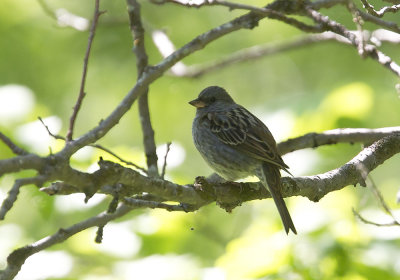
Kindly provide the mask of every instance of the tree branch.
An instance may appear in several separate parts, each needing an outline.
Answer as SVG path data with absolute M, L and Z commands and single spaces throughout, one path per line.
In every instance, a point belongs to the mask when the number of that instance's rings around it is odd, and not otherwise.
M 229 211 L 246 201 L 270 197 L 268 191 L 264 188 L 259 188 L 258 183 L 240 183 L 240 187 L 229 182 L 220 184 L 211 185 L 202 178 L 198 179 L 197 187 L 189 186 L 180 186 L 167 181 L 142 176 L 135 171 L 109 162 L 102 162 L 108 168 L 114 170 L 120 182 L 135 182 L 140 188 L 145 182 L 145 189 L 149 192 L 160 194 L 164 199 L 173 201 L 182 200 L 189 202 L 187 207 L 180 205 L 174 205 L 137 199 L 128 198 L 123 200 L 130 206 L 123 205 L 119 206 L 114 213 L 103 213 L 74 225 L 66 229 L 61 229 L 56 233 L 37 242 L 14 251 L 7 257 L 7 266 L 1 275 L 2 279 L 11 279 L 16 275 L 27 258 L 32 255 L 53 245 L 64 241 L 73 235 L 89 227 L 102 226 L 108 222 L 124 215 L 133 209 L 138 207 L 163 208 L 170 211 L 193 211 L 204 205 L 215 201 L 225 210 Z M 341 167 L 319 175 L 294 178 L 282 177 L 282 193 L 284 197 L 302 195 L 313 201 L 318 201 L 325 195 L 330 192 L 341 189 L 348 185 L 365 184 L 363 176 L 371 171 L 395 154 L 400 152 L 400 134 L 395 134 L 379 140 L 362 151 L 350 161 Z
M 118 188 L 118 192 L 122 198 L 145 192 L 162 198 L 166 201 L 174 201 L 191 205 L 197 207 L 216 201 L 222 205 L 228 205 L 233 208 L 245 201 L 269 197 L 268 191 L 259 187 L 258 183 L 212 183 L 199 177 L 194 187 L 190 185 L 184 186 L 167 181 L 143 176 L 133 170 L 108 161 L 99 161 L 100 171 L 92 176 L 102 176 L 100 192 L 112 193 L 114 186 Z M 379 140 L 370 146 L 362 150 L 359 154 L 346 164 L 334 170 L 318 175 L 292 178 L 288 177 L 282 178 L 283 188 L 282 192 L 283 196 L 304 196 L 313 201 L 317 201 L 330 192 L 341 189 L 348 185 L 354 185 L 358 183 L 365 185 L 363 177 L 387 159 L 400 152 L 400 133 L 394 133 Z M 56 193 L 50 189 L 41 189 L 49 193 Z M 337 141 L 345 141 L 345 136 L 341 139 L 336 138 Z M 352 135 L 356 140 L 358 136 L 356 133 Z M 288 145 L 299 141 L 290 141 Z M 97 178 L 92 181 L 101 181 Z M 351 138 L 350 133 L 347 137 Z
M 141 77 L 140 77 L 135 85 L 110 115 L 100 122 L 100 124 L 77 139 L 68 143 L 63 150 L 59 152 L 57 156 L 61 158 L 68 158 L 79 149 L 96 141 L 104 136 L 111 128 L 115 126 L 125 113 L 130 109 L 132 105 L 140 95 L 144 93 L 149 84 L 158 78 L 171 67 L 176 63 L 184 58 L 197 51 L 204 48 L 205 46 L 219 38 L 237 30 L 255 27 L 259 20 L 260 20 L 266 16 L 260 15 L 254 15 L 252 12 L 235 19 L 210 30 L 200 35 L 176 51 L 156 65 L 152 67 L 148 67 Z
M 125 215 L 134 209 L 143 208 L 160 208 L 169 211 L 183 211 L 188 212 L 188 210 L 192 211 L 196 210 L 185 207 L 185 205 L 173 205 L 162 203 L 130 198 L 124 199 L 125 204 L 121 204 L 112 214 L 108 211 L 95 216 L 66 228 L 60 228 L 56 233 L 29 245 L 17 249 L 10 254 L 7 259 L 7 267 L 2 271 L 0 271 L 0 279 L 5 280 L 14 279 L 14 278 L 20 270 L 27 258 L 54 245 L 65 241 L 72 236 L 86 229 L 93 227 L 101 227 L 109 222 Z
M 256 46 L 238 51 L 216 61 L 215 61 L 201 65 L 196 65 L 185 67 L 183 71 L 173 72 L 173 76 L 196 78 L 213 71 L 229 66 L 233 64 L 251 60 L 255 60 L 261 57 L 272 55 L 291 50 L 298 50 L 298 49 L 315 43 L 327 41 L 335 41 L 347 44 L 351 44 L 347 38 L 332 32 L 328 31 L 320 34 L 310 34 L 291 40 L 292 41 L 276 44 L 269 44 Z
M 164 161 L 161 174 L 161 179 L 164 179 L 165 173 L 166 173 L 167 159 L 170 149 L 171 145 L 171 142 L 168 142 L 166 145 L 166 151 L 164 157 Z
M 362 18 L 366 21 L 368 21 L 380 26 L 387 28 L 387 29 L 397 33 L 400 33 L 400 27 L 396 23 L 388 21 L 386 21 L 380 18 L 376 17 L 372 15 L 359 10 L 359 12 Z
M 146 192 L 165 201 L 176 201 L 182 203 L 178 205 L 171 205 L 160 202 L 137 199 L 129 199 L 125 200 L 130 206 L 123 205 L 117 208 L 116 213 L 104 213 L 67 228 L 60 230 L 55 234 L 33 244 L 16 250 L 7 258 L 8 266 L 2 273 L 2 279 L 11 279 L 20 269 L 25 260 L 33 254 L 65 240 L 76 233 L 90 227 L 97 226 L 102 226 L 108 222 L 125 214 L 130 211 L 132 207 L 153 207 L 162 208 L 173 211 L 192 211 L 215 200 L 225 210 L 230 211 L 245 201 L 270 197 L 268 191 L 264 188 L 259 188 L 258 183 L 241 183 L 239 188 L 237 183 L 233 184 L 229 182 L 217 184 L 211 184 L 202 178 L 198 178 L 195 186 L 183 186 L 159 179 L 146 177 L 133 170 L 111 162 L 100 161 L 100 170 L 92 174 L 86 174 L 86 176 L 98 177 L 90 180 L 100 182 L 103 189 L 111 185 L 126 189 L 121 193 L 125 196 L 130 196 L 135 193 Z M 364 176 L 395 154 L 400 152 L 400 133 L 395 133 L 380 140 L 362 150 L 359 154 L 346 164 L 339 168 L 319 175 L 294 178 L 282 177 L 282 193 L 284 197 L 302 195 L 316 202 L 329 192 L 359 183 L 365 186 Z M 19 180 L 20 185 L 31 183 L 37 184 L 37 178 L 28 178 Z M 385 132 L 383 131 L 367 131 L 371 138 Z M 70 176 L 65 175 L 64 181 L 68 181 Z M 360 131 L 352 136 L 357 138 Z M 352 133 L 347 133 L 348 138 Z M 76 184 L 78 180 L 74 180 Z
M 292 178 L 288 177 L 282 177 L 282 193 L 284 197 L 295 196 L 303 196 L 308 198 L 312 201 L 317 202 L 327 194 L 334 191 L 339 190 L 347 186 L 359 184 L 365 187 L 364 175 L 369 173 L 385 161 L 396 154 L 400 153 L 400 134 L 398 133 L 386 137 L 376 142 L 363 150 L 349 162 L 338 168 L 319 175 L 299 177 Z M 256 192 L 257 183 L 240 183 L 241 187 L 239 188 L 233 185 L 229 188 L 215 188 L 216 199 L 223 208 L 229 211 L 245 201 L 270 197 L 270 195 L 265 188 L 260 188 Z
M 133 162 L 126 160 L 122 158 L 118 155 L 109 149 L 101 145 L 97 144 L 91 144 L 89 146 L 102 150 L 111 155 L 120 161 L 126 164 L 127 165 L 132 166 L 137 169 L 148 175 L 148 171 L 144 168 L 138 165 Z
M 19 179 L 15 180 L 15 182 L 13 186 L 8 193 L 7 197 L 4 200 L 0 208 L 0 220 L 4 220 L 6 214 L 12 207 L 18 196 L 20 188 L 25 185 L 34 184 L 40 187 L 48 178 L 44 175 L 40 175 L 36 177 Z
M 77 233 L 89 228 L 102 225 L 112 220 L 114 220 L 126 214 L 135 208 L 129 207 L 125 205 L 120 205 L 114 213 L 110 214 L 105 212 L 73 225 L 65 229 L 61 228 L 54 234 L 44 238 L 34 243 L 21 248 L 17 249 L 10 254 L 7 259 L 7 266 L 0 274 L 0 280 L 10 280 L 14 278 L 20 270 L 27 258 L 56 244 L 61 243 Z
M 157 163 L 158 159 L 156 151 L 156 146 L 154 136 L 154 131 L 152 127 L 149 109 L 148 98 L 148 86 L 139 98 L 139 113 L 143 136 L 143 141 L 146 158 L 147 159 L 148 173 L 151 176 L 159 176 Z M 140 4 L 135 0 L 127 0 L 129 20 L 134 43 L 134 50 L 137 59 L 136 63 L 138 80 L 141 78 L 148 64 L 148 58 L 144 43 L 144 29 L 141 20 Z
M 382 17 L 388 12 L 396 13 L 397 12 L 400 10 L 400 4 L 390 6 L 386 6 L 382 8 L 378 11 L 375 10 L 374 6 L 370 4 L 367 0 L 361 0 L 362 4 L 369 14 L 373 15 L 373 16 L 381 18 Z
M 383 209 L 392 219 L 392 221 L 388 223 L 379 223 L 373 222 L 364 218 L 364 217 L 353 208 L 352 210 L 354 215 L 358 218 L 364 223 L 373 225 L 381 227 L 388 226 L 399 226 L 400 224 L 399 222 L 387 204 L 383 197 L 381 193 L 374 182 L 370 176 L 369 179 L 370 183 L 369 185 L 371 188 L 373 193 L 377 198 L 379 204 Z
M 352 211 L 355 216 L 362 222 L 366 224 L 374 225 L 375 226 L 382 227 L 399 226 L 400 224 L 395 220 L 391 221 L 393 222 L 385 223 L 379 223 L 371 221 L 366 219 L 358 212 L 353 208 Z
M 4 144 L 8 146 L 13 153 L 17 155 L 25 155 L 29 154 L 27 151 L 22 148 L 17 146 L 13 141 L 1 132 L 0 133 L 0 140 L 4 142 Z
M 348 45 L 351 45 L 350 40 L 340 35 L 330 31 L 326 31 L 319 34 L 308 34 L 283 43 L 273 44 L 269 43 L 264 45 L 259 45 L 240 50 L 218 60 L 198 65 L 183 66 L 175 70 L 171 69 L 170 73 L 174 76 L 181 77 L 196 78 L 209 73 L 229 66 L 236 63 L 240 63 L 246 61 L 256 60 L 262 57 L 273 55 L 279 53 L 298 49 L 317 43 L 331 41 L 337 42 Z M 387 42 L 396 44 L 400 42 L 400 35 L 398 38 L 386 33 L 384 29 L 378 29 L 372 32 L 364 31 L 363 34 L 364 38 L 371 43 L 379 45 L 383 42 Z M 164 54 L 165 52 L 158 47 L 161 53 Z M 349 31 L 354 33 L 357 31 Z
M 396 133 L 400 133 L 400 126 L 398 127 L 388 127 L 375 129 L 357 128 L 349 128 L 329 130 L 322 133 L 309 133 L 302 136 L 287 140 L 278 144 L 278 149 L 282 155 L 297 150 L 308 148 L 315 148 L 324 145 L 329 145 L 339 143 L 362 143 L 368 145 L 386 136 L 392 135 Z
M 24 156 L 20 156 L 10 159 L 0 160 L 0 174 L 16 172 L 27 169 L 34 169 L 38 171 L 48 179 L 64 181 L 62 183 L 58 182 L 43 190 L 50 194 L 64 194 L 78 192 L 85 192 L 89 197 L 98 190 L 103 193 L 114 194 L 114 187 L 108 187 L 120 184 L 121 191 L 121 196 L 130 196 L 144 192 L 150 193 L 171 200 L 191 204 L 199 203 L 191 189 L 185 186 L 180 186 L 170 182 L 157 179 L 150 179 L 128 168 L 122 169 L 121 165 L 115 164 L 111 166 L 104 161 L 100 161 L 100 170 L 92 174 L 89 174 L 76 171 L 66 164 L 57 163 L 57 157 L 45 158 L 41 158 L 35 155 L 29 154 Z M 369 143 L 380 138 L 400 131 L 400 127 L 390 127 L 392 128 L 372 129 L 338 129 L 318 134 L 312 133 L 280 143 L 278 147 L 281 153 L 285 154 L 292 151 L 307 148 L 317 147 L 321 145 L 332 144 L 342 142 L 348 142 L 352 143 L 356 142 Z M 15 196 L 10 195 L 19 192 L 10 192 L 9 197 L 4 201 L 15 201 Z M 2 205 L 3 213 L 8 211 L 10 207 Z M 201 199 L 200 204 L 205 203 Z M 120 177 L 124 177 L 123 181 Z M 135 182 L 134 186 L 131 182 Z
M 206 6 L 224 6 L 229 8 L 229 10 L 233 10 L 237 9 L 241 10 L 245 10 L 264 15 L 266 14 L 270 15 L 276 13 L 276 11 L 272 9 L 260 7 L 253 6 L 245 4 L 239 3 L 235 3 L 226 1 L 218 0 L 203 0 L 202 2 L 198 1 L 189 1 L 186 3 L 183 2 L 178 0 L 150 0 L 150 2 L 160 5 L 160 4 L 171 3 L 190 8 L 200 8 Z
M 179 1 L 173 0 L 162 0 L 160 1 L 154 0 L 150 2 L 157 4 L 172 3 L 191 8 L 191 7 L 198 8 L 205 6 L 223 6 L 227 7 L 231 10 L 236 9 L 248 10 L 255 15 L 259 15 L 263 17 L 267 17 L 271 19 L 275 19 L 286 23 L 306 32 L 315 32 L 313 33 L 324 31 L 318 26 L 314 26 L 306 24 L 294 18 L 288 17 L 283 13 L 279 11 L 282 11 L 289 14 L 296 13 L 302 10 L 302 4 L 298 4 L 294 1 L 275 1 L 267 6 L 262 8 L 244 4 L 225 1 L 214 0 L 210 1 L 204 1 L 200 3 L 194 2 L 183 3 Z
M 360 47 L 361 40 L 358 40 L 355 35 L 348 30 L 341 24 L 329 19 L 329 17 L 325 16 L 314 10 L 310 8 L 306 8 L 306 11 L 309 17 L 317 23 L 319 23 L 324 26 L 324 30 L 328 30 L 343 36 L 350 40 L 351 43 L 358 49 L 363 48 L 362 57 L 367 56 L 372 58 L 385 67 L 390 70 L 400 78 L 400 66 L 396 63 L 388 56 L 382 52 L 378 50 L 372 45 L 365 45 L 364 47 Z M 358 13 L 363 16 L 361 12 Z
M 25 154 L 27 155 L 22 155 L 7 159 L 0 160 L 0 177 L 4 175 L 5 174 L 18 172 L 22 170 L 30 170 L 30 169 L 39 171 L 43 169 L 45 167 L 46 163 L 46 162 L 45 158 L 42 158 L 35 154 Z
M 144 31 L 140 17 L 140 6 L 136 0 L 127 0 L 129 16 L 131 23 L 137 60 L 138 77 L 137 82 L 111 114 L 90 131 L 73 141 L 74 124 L 85 94 L 84 90 L 89 54 L 98 18 L 101 13 L 99 9 L 99 0 L 95 0 L 95 11 L 86 52 L 80 92 L 72 114 L 64 148 L 57 154 L 41 157 L 20 150 L 0 134 L 0 139 L 18 155 L 12 159 L 0 160 L 0 175 L 30 169 L 39 171 L 36 177 L 17 179 L 0 209 L 0 219 L 12 208 L 22 185 L 34 184 L 40 187 L 45 182 L 59 180 L 51 186 L 40 190 L 50 194 L 64 194 L 76 192 L 84 192 L 87 199 L 97 191 L 113 195 L 113 205 L 109 208 L 114 210 L 119 200 L 124 201 L 113 213 L 104 213 L 65 229 L 61 229 L 55 234 L 23 248 L 15 250 L 7 259 L 8 265 L 0 275 L 0 279 L 10 279 L 17 274 L 25 260 L 33 254 L 65 240 L 79 231 L 96 225 L 101 229 L 107 222 L 123 215 L 135 208 L 161 208 L 172 211 L 193 211 L 209 203 L 216 202 L 225 210 L 230 211 L 245 201 L 269 197 L 268 191 L 257 183 L 213 183 L 199 177 L 194 185 L 181 185 L 158 178 L 157 157 L 155 150 L 154 132 L 151 126 L 147 95 L 149 85 L 179 61 L 225 35 L 240 29 L 251 29 L 257 26 L 260 20 L 266 17 L 279 20 L 307 32 L 332 31 L 334 40 L 339 40 L 340 36 L 356 47 L 360 47 L 360 40 L 342 25 L 316 11 L 318 8 L 347 3 L 343 0 L 321 0 L 313 2 L 301 1 L 276 1 L 263 8 L 217 0 L 204 2 L 228 7 L 232 9 L 243 9 L 251 12 L 225 23 L 198 36 L 154 66 L 148 66 L 148 60 L 144 44 Z M 283 196 L 304 196 L 316 202 L 329 192 L 359 183 L 365 186 L 364 177 L 387 159 L 400 152 L 400 140 L 399 127 L 390 128 L 364 131 L 358 130 L 337 130 L 318 134 L 312 133 L 280 144 L 279 148 L 282 154 L 299 149 L 341 142 L 359 142 L 367 143 L 378 140 L 370 146 L 364 149 L 348 163 L 334 170 L 318 175 L 293 178 L 282 177 Z M 150 176 L 144 176 L 136 171 L 111 162 L 100 160 L 100 169 L 90 174 L 72 168 L 69 163 L 69 157 L 84 146 L 93 145 L 113 128 L 138 98 L 145 150 Z M 361 46 L 367 55 L 400 76 L 400 67 L 388 57 L 369 44 Z M 306 15 L 314 20 L 315 25 L 310 25 L 286 15 Z M 371 17 L 360 12 L 357 17 Z M 377 23 L 383 21 L 372 16 Z M 166 203 L 168 200 L 179 204 Z M 162 2 L 178 2 L 172 0 Z
M 52 9 L 47 3 L 47 1 L 43 0 L 37 0 L 37 1 L 46 15 L 47 15 L 58 22 L 57 23 L 58 27 L 70 27 L 78 31 L 85 31 L 90 28 L 89 27 L 89 22 L 90 21 L 85 18 L 83 18 L 71 13 L 67 10 L 62 8 L 56 9 Z
M 113 152 L 109 149 L 99 144 L 91 144 L 87 145 L 101 150 L 111 155 L 120 161 L 126 164 L 134 167 L 139 170 L 140 170 L 146 174 L 148 174 L 147 170 L 130 161 L 128 161 L 122 158 Z M 58 140 L 61 140 L 66 141 L 66 138 L 62 136 L 58 135 L 54 135 L 50 130 L 49 128 L 39 116 L 39 120 L 43 125 L 46 129 L 49 135 L 54 138 Z
M 264 188 L 255 189 L 257 183 L 242 183 L 240 188 L 230 183 L 226 183 L 214 185 L 211 190 L 207 182 L 199 179 L 201 190 L 189 186 L 185 187 L 154 178 L 143 177 L 139 182 L 130 180 L 127 175 L 141 176 L 136 172 L 109 162 L 104 163 L 113 169 L 121 169 L 119 173 L 121 181 L 127 180 L 131 182 L 136 182 L 141 186 L 141 180 L 152 181 L 151 189 L 163 195 L 166 199 L 177 200 L 182 190 L 187 194 L 191 193 L 193 199 L 190 207 L 186 208 L 181 205 L 168 205 L 168 204 L 135 199 L 124 199 L 130 206 L 120 205 L 114 213 L 103 213 L 74 225 L 66 229 L 61 229 L 56 233 L 37 242 L 14 251 L 7 257 L 7 266 L 1 275 L 2 279 L 11 279 L 16 275 L 27 258 L 32 255 L 53 245 L 64 241 L 75 234 L 90 227 L 101 226 L 112 220 L 124 215 L 136 207 L 153 207 L 162 208 L 172 211 L 177 210 L 182 211 L 192 211 L 203 205 L 216 200 L 223 209 L 230 211 L 245 201 L 269 197 L 268 191 Z M 291 178 L 286 177 L 282 178 L 283 188 L 282 192 L 284 197 L 296 195 L 301 195 L 307 197 L 313 201 L 318 201 L 328 193 L 342 188 L 348 185 L 354 185 L 358 183 L 365 185 L 363 175 L 367 174 L 395 154 L 400 152 L 400 134 L 395 134 L 379 140 L 361 152 L 344 166 L 326 173 L 314 176 Z
M 395 221 L 399 226 L 400 224 L 397 220 L 392 211 L 384 199 L 382 193 L 381 193 L 372 179 L 373 178 L 369 178 L 371 183 L 370 185 L 374 194 L 377 198 L 380 205 L 387 214 L 391 216 L 394 221 Z
M 213 5 L 219 5 L 230 6 L 240 5 L 236 8 L 255 10 L 257 10 L 257 15 L 267 16 L 272 19 L 277 19 L 300 29 L 306 32 L 317 32 L 330 31 L 344 37 L 352 44 L 358 48 L 361 57 L 368 56 L 374 59 L 379 63 L 384 66 L 395 74 L 400 78 L 400 66 L 391 59 L 391 58 L 375 48 L 374 46 L 369 44 L 364 46 L 362 38 L 358 39 L 354 32 L 349 31 L 342 25 L 315 11 L 323 7 L 330 7 L 337 4 L 344 4 L 348 1 L 338 0 L 323 0 L 310 3 L 303 7 L 287 2 L 286 6 L 279 1 L 276 1 L 270 4 L 265 8 L 260 8 L 254 7 L 250 8 L 245 6 L 239 7 L 243 4 L 237 4 L 224 1 L 205 1 L 201 3 L 191 4 L 184 4 L 178 1 L 170 0 L 165 1 L 151 1 L 160 4 L 170 2 L 188 7 L 199 7 Z M 243 61 L 243 53 L 237 53 L 237 55 L 203 67 L 197 68 L 195 67 L 186 69 L 183 73 L 179 73 L 178 76 L 198 77 L 207 71 L 219 68 L 237 61 Z M 354 7 L 354 11 L 365 20 L 368 20 L 399 33 L 400 29 L 395 23 L 390 23 L 365 13 Z M 284 10 L 288 13 L 306 14 L 318 24 L 315 26 L 310 26 L 296 20 L 289 18 L 278 12 L 278 10 Z M 304 44 L 313 43 L 310 41 L 308 42 L 304 41 Z M 268 55 L 268 48 L 264 51 Z M 269 8 L 274 6 L 277 10 Z M 340 39 L 341 43 L 347 41 Z M 259 56 L 254 55 L 253 59 Z M 331 39 L 339 39 L 332 37 Z
M 66 137 L 66 141 L 68 142 L 72 140 L 75 121 L 83 100 L 85 96 L 85 87 L 89 57 L 98 21 L 99 17 L 104 13 L 99 10 L 99 4 L 100 0 L 95 0 L 95 5 L 94 14 L 92 22 L 89 33 L 88 43 L 84 59 L 83 70 L 78 98 L 74 107 L 73 112 L 70 118 L 70 123 L 68 131 Z
M 140 95 L 144 93 L 149 84 L 162 75 L 166 71 L 176 63 L 191 54 L 203 48 L 210 43 L 217 39 L 234 31 L 241 29 L 251 28 L 255 27 L 260 20 L 266 17 L 266 15 L 255 14 L 251 12 L 210 30 L 200 35 L 187 44 L 180 48 L 156 65 L 147 69 L 139 79 L 136 84 L 112 113 L 102 121 L 99 125 L 88 132 L 78 139 L 65 146 L 63 150 L 58 153 L 58 157 L 68 157 L 81 148 L 96 141 L 105 135 L 112 127 L 116 125 L 121 118 L 130 108 L 134 102 Z M 392 69 L 396 68 L 396 64 L 388 63 L 388 67 Z M 351 37 L 355 35 L 347 35 Z M 383 62 L 382 59 L 378 60 Z M 379 51 L 377 54 L 381 54 Z

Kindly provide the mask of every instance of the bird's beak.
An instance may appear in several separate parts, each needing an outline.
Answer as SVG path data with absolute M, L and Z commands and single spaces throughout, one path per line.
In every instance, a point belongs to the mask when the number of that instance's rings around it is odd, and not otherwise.
M 206 104 L 202 101 L 198 99 L 195 99 L 191 101 L 190 100 L 189 104 L 197 108 L 202 108 L 206 106 Z

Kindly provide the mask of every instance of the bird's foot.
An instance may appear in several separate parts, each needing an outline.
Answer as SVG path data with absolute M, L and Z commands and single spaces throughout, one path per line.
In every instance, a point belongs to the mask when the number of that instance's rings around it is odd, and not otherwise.
M 195 181 L 193 185 L 196 190 L 203 191 L 203 187 L 207 182 L 204 176 L 197 176 L 195 179 Z

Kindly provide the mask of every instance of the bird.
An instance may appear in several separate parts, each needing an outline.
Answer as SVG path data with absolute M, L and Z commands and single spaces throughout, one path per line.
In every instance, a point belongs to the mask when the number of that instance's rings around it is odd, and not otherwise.
M 269 191 L 275 203 L 287 235 L 290 230 L 296 235 L 297 232 L 282 195 L 281 190 L 281 179 L 280 168 L 290 174 L 289 167 L 285 164 L 278 151 L 275 139 L 265 124 L 254 115 L 242 106 L 236 103 L 224 88 L 217 86 L 209 86 L 201 91 L 197 98 L 188 103 L 196 108 L 196 114 L 192 124 L 192 135 L 195 146 L 208 165 L 220 176 L 226 180 L 233 181 L 247 177 L 256 175 L 265 188 Z

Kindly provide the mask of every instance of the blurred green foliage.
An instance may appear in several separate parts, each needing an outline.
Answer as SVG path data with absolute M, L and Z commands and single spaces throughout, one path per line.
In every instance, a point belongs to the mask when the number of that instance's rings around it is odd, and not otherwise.
M 48 251 L 63 251 L 72 261 L 72 267 L 64 275 L 50 274 L 47 279 L 314 279 L 368 280 L 375 279 L 400 279 L 400 228 L 380 228 L 360 223 L 352 214 L 353 207 L 369 218 L 379 222 L 387 219 L 369 188 L 356 187 L 332 193 L 317 204 L 302 198 L 286 199 L 299 232 L 299 236 L 285 236 L 273 203 L 269 200 L 247 203 L 228 214 L 213 204 L 192 213 L 171 213 L 160 210 L 144 210 L 129 214 L 105 228 L 103 245 L 94 244 L 95 229 L 83 232 Z M 167 178 L 179 183 L 192 183 L 195 176 L 206 175 L 211 172 L 194 148 L 191 139 L 191 121 L 195 111 L 187 103 L 206 86 L 217 85 L 225 87 L 237 101 L 262 116 L 275 135 L 281 132 L 279 124 L 267 122 L 275 115 L 291 127 L 280 139 L 342 127 L 362 127 L 371 128 L 400 125 L 399 100 L 394 88 L 397 77 L 371 59 L 361 59 L 354 48 L 336 43 L 324 42 L 257 60 L 230 66 L 195 79 L 173 77 L 166 74 L 150 86 L 150 109 L 158 146 L 172 140 L 171 157 L 176 157 L 176 163 L 167 166 Z M 26 149 L 36 148 L 23 140 L 30 135 L 17 133 L 20 127 L 41 117 L 57 116 L 62 124 L 59 134 L 66 135 L 69 118 L 79 90 L 82 65 L 88 34 L 69 27 L 60 27 L 54 17 L 46 13 L 39 1 L 21 0 L 1 0 L 0 5 L 0 86 L 15 84 L 26 86 L 34 92 L 35 105 L 22 119 L 0 122 L 0 130 Z M 134 84 L 136 79 L 135 57 L 132 51 L 132 40 L 124 1 L 102 1 L 100 9 L 108 11 L 100 19 L 90 59 L 85 99 L 77 120 L 75 138 L 83 134 L 111 112 Z M 82 196 L 50 198 L 32 186 L 24 187 L 16 204 L 0 226 L 0 269 L 4 268 L 6 256 L 15 248 L 35 241 L 105 210 L 111 198 L 101 197 L 85 206 Z M 163 59 L 150 38 L 154 30 L 163 30 L 178 48 L 196 36 L 243 13 L 220 7 L 189 9 L 172 5 L 155 6 L 147 1 L 142 1 L 142 11 L 146 32 L 146 45 L 151 65 Z M 235 32 L 216 41 L 183 61 L 189 65 L 209 62 L 241 49 L 259 44 L 282 42 L 303 34 L 294 28 L 275 20 L 263 20 L 256 29 Z M 295 175 L 312 175 L 335 168 L 348 161 L 360 151 L 360 145 L 340 144 L 294 154 L 295 160 L 286 159 Z M 124 158 L 144 166 L 140 125 L 136 105 L 100 142 Z M 394 199 L 400 185 L 398 174 L 400 162 L 398 155 L 370 174 L 392 208 L 398 208 Z M 62 0 L 47 0 L 48 8 L 52 11 L 62 8 L 78 16 L 91 19 L 94 1 Z M 99 157 L 116 160 L 102 152 L 89 149 L 73 158 L 72 165 L 85 171 L 93 167 Z M 322 11 L 351 29 L 356 29 L 344 6 Z M 15 179 L 32 175 L 29 171 L 0 177 L 0 193 L 2 200 Z M 27 261 L 21 270 L 21 280 L 29 271 L 31 279 L 44 278 L 40 272 L 50 268 L 36 262 L 32 269 Z M 41 154 L 62 149 L 63 142 L 49 139 Z M 386 44 L 382 47 L 386 53 L 396 59 L 400 55 L 398 46 Z M 0 159 L 10 158 L 13 154 L 0 142 Z M 251 0 L 247 3 L 262 6 L 264 1 Z M 37 134 L 48 134 L 39 124 Z M 296 165 L 307 165 L 307 171 L 300 171 Z M 388 19 L 400 21 L 393 15 L 388 15 Z M 182 149 L 174 155 L 174 146 Z

